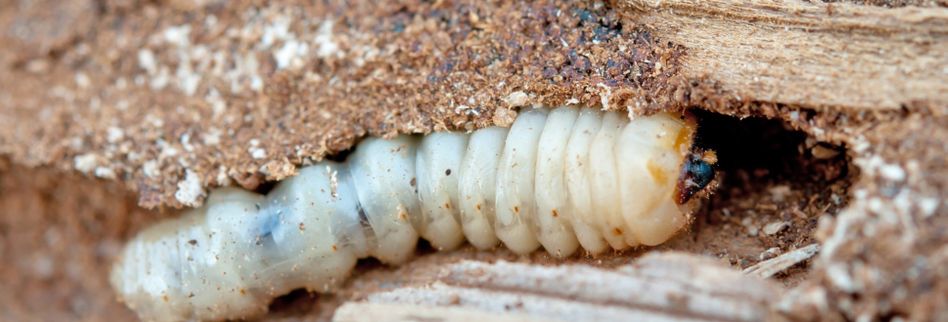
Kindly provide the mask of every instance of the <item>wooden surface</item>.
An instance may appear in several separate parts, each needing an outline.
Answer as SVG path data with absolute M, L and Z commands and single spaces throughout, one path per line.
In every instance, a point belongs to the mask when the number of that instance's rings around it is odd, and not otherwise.
M 799 126 L 808 122 L 828 126 L 806 129 L 811 136 L 825 130 L 842 132 L 859 175 L 843 213 L 806 213 L 821 218 L 820 252 L 805 284 L 781 300 L 781 310 L 802 319 L 880 317 L 944 321 L 948 298 L 945 214 L 948 86 L 948 13 L 944 7 L 882 7 L 814 1 L 620 1 L 603 6 L 597 2 L 420 2 L 405 8 L 393 3 L 355 2 L 334 6 L 276 1 L 263 6 L 249 0 L 196 8 L 178 8 L 171 2 L 105 1 L 100 8 L 87 0 L 74 6 L 54 1 L 34 2 L 24 10 L 11 2 L 0 3 L 0 39 L 19 38 L 0 49 L 0 152 L 14 164 L 60 168 L 97 177 L 102 181 L 71 181 L 58 174 L 39 181 L 36 173 L 17 168 L 5 173 L 3 217 L 13 228 L 0 232 L 10 264 L 0 271 L 0 277 L 20 291 L 0 299 L 0 316 L 53 320 L 107 317 L 119 320 L 132 314 L 115 302 L 103 279 L 111 252 L 156 215 L 133 207 L 134 201 L 151 206 L 174 204 L 177 187 L 239 184 L 248 187 L 291 174 L 298 165 L 347 148 L 361 135 L 491 125 L 496 116 L 512 116 L 507 98 L 524 96 L 524 105 L 578 103 L 625 108 L 624 103 L 669 96 L 675 99 L 649 101 L 656 106 L 683 104 L 720 113 L 743 116 L 764 114 Z M 742 244 L 723 228 L 722 242 L 681 249 L 691 252 L 733 257 Z M 380 294 L 341 312 L 386 313 L 392 306 L 415 307 L 414 302 L 383 300 Z M 400 292 L 430 292 L 475 288 L 452 279 L 399 287 Z M 288 68 L 278 69 L 274 55 L 288 44 L 307 44 L 311 55 L 294 58 Z M 494 271 L 492 276 L 521 276 L 523 281 L 537 281 L 546 267 L 536 261 L 527 267 Z M 623 271 L 581 268 L 586 274 L 564 275 L 555 285 L 585 285 L 578 278 L 600 279 Z M 476 307 L 428 306 L 435 316 L 475 310 L 491 316 L 502 314 Z M 291 22 L 285 39 L 264 47 L 262 36 L 285 21 Z M 543 283 L 502 289 L 505 294 L 536 296 Z M 315 55 L 327 39 L 350 55 L 323 57 Z M 753 208 L 726 207 L 735 227 L 743 224 Z M 883 112 L 869 123 L 853 121 L 867 109 Z M 730 100 L 722 106 L 688 99 L 688 95 Z M 193 93 L 182 80 L 197 75 L 204 78 Z M 231 67 L 248 56 L 260 59 L 245 70 Z M 205 50 L 224 55 L 227 64 L 212 63 Z M 323 298 L 296 307 L 314 307 L 333 300 Z M 783 251 L 804 245 L 777 240 Z M 584 294 L 576 298 L 577 308 L 590 302 Z M 388 276 L 411 276 L 412 272 L 395 270 Z M 331 19 L 342 12 L 352 24 Z M 266 158 L 256 159 L 251 151 L 267 151 Z M 557 261 L 564 273 L 578 269 Z M 601 294 L 609 289 L 588 287 L 585 291 Z M 600 42 L 579 39 L 601 33 Z M 722 227 L 694 226 L 698 233 Z M 104 183 L 116 181 L 133 194 Z M 382 273 L 361 278 L 378 281 Z
M 799 1 L 694 0 L 625 0 L 620 4 L 628 8 L 623 12 L 637 23 L 653 28 L 656 35 L 685 47 L 688 53 L 683 62 L 682 72 L 692 78 L 709 77 L 734 94 L 750 100 L 809 106 L 827 106 L 868 109 L 895 109 L 919 100 L 948 105 L 948 8 L 923 8 L 915 7 L 889 8 L 838 3 Z
M 758 321 L 770 318 L 770 306 L 778 299 L 779 290 L 772 282 L 745 275 L 710 258 L 675 252 L 656 253 L 645 256 L 631 264 L 613 270 L 580 265 L 547 266 L 505 262 L 489 263 L 474 261 L 464 261 L 447 266 L 437 278 L 427 283 L 421 283 L 369 295 L 365 302 L 350 302 L 337 311 L 334 322 L 380 320 L 403 321 L 429 319 L 448 321 L 469 321 L 475 317 L 514 321 Z

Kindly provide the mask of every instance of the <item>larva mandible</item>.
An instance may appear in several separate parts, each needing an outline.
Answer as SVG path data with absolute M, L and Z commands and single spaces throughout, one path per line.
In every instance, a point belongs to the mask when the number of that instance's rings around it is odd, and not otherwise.
M 405 262 L 413 255 L 419 236 L 441 251 L 458 247 L 465 239 L 479 249 L 493 248 L 500 242 L 516 253 L 527 254 L 541 246 L 555 257 L 570 256 L 580 247 L 594 254 L 607 250 L 662 243 L 686 225 L 696 201 L 689 201 L 694 193 L 705 188 L 713 178 L 713 153 L 702 153 L 691 150 L 696 124 L 690 117 L 662 113 L 629 120 L 618 113 L 568 107 L 523 110 L 509 129 L 493 127 L 467 133 L 439 132 L 423 136 L 402 135 L 390 140 L 367 137 L 344 163 L 324 161 L 301 169 L 298 175 L 280 182 L 266 196 L 234 188 L 221 188 L 211 193 L 204 206 L 146 229 L 128 243 L 111 273 L 111 282 L 121 299 L 145 321 L 216 320 L 248 317 L 263 313 L 271 299 L 297 288 L 329 292 L 346 278 L 358 259 L 371 256 L 391 265 Z

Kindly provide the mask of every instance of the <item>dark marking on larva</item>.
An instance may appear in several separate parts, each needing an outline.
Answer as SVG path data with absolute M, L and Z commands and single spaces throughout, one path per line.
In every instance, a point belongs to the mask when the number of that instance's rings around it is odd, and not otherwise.
M 445 171 L 445 175 L 448 176 L 450 176 L 452 172 L 452 170 L 450 169 L 446 169 Z
M 519 206 L 514 206 L 513 209 L 514 213 L 518 214 L 520 213 L 520 209 Z
M 266 211 L 264 217 L 259 225 L 259 229 L 257 235 L 256 241 L 257 245 L 262 245 L 268 241 L 271 241 L 273 237 L 273 231 L 279 228 L 281 221 L 281 211 L 274 212 Z
M 559 216 L 559 214 L 557 210 L 556 209 L 552 209 L 551 214 L 553 218 L 554 216 L 554 218 Z
M 192 239 L 188 241 L 188 245 L 189 244 L 193 246 L 196 246 L 198 244 L 197 240 L 193 239 Z
M 366 213 L 361 204 L 359 206 L 358 204 L 356 209 L 358 214 L 359 222 L 362 227 L 365 228 L 371 229 L 370 223 Z

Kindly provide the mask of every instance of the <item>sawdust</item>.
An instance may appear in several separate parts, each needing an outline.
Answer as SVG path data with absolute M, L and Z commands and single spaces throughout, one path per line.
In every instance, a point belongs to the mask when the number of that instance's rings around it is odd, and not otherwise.
M 0 253 L 8 265 L 0 266 L 0 283 L 18 291 L 0 294 L 1 320 L 128 320 L 132 313 L 116 302 L 104 278 L 111 258 L 124 240 L 145 225 L 177 213 L 169 208 L 198 204 L 210 187 L 235 184 L 250 189 L 293 174 L 297 167 L 350 148 L 362 136 L 454 129 L 468 130 L 512 121 L 518 106 L 576 104 L 637 113 L 689 107 L 740 117 L 757 116 L 776 120 L 742 126 L 743 134 L 730 136 L 731 144 L 718 146 L 725 171 L 722 186 L 698 216 L 692 229 L 661 248 L 709 254 L 739 269 L 816 241 L 824 245 L 818 258 L 777 275 L 791 291 L 780 305 L 783 315 L 799 319 L 876 317 L 945 320 L 948 289 L 948 241 L 946 217 L 948 107 L 921 100 L 901 102 L 901 108 L 871 111 L 845 106 L 789 104 L 727 93 L 714 78 L 683 76 L 681 63 L 690 51 L 626 17 L 612 4 L 592 2 L 473 3 L 432 2 L 327 4 L 202 1 L 198 3 L 108 0 L 99 2 L 0 2 L 0 69 L 0 182 Z M 422 246 L 419 260 L 397 269 L 364 262 L 346 288 L 335 295 L 293 294 L 274 303 L 272 319 L 326 318 L 337 304 L 395 284 L 440 264 L 461 259 L 504 259 L 551 265 L 560 262 L 539 253 L 523 259 L 503 250 L 436 253 Z M 570 260 L 610 267 L 626 263 L 642 250 L 594 258 L 578 257 Z M 734 120 L 707 113 L 716 134 L 738 125 Z M 740 143 L 774 140 L 776 148 Z M 901 0 L 880 5 L 902 6 Z

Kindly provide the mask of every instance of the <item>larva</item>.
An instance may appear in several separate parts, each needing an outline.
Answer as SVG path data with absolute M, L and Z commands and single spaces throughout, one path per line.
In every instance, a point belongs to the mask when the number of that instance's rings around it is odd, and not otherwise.
M 542 246 L 555 257 L 569 256 L 582 247 L 592 254 L 639 245 L 655 245 L 666 241 L 689 221 L 692 194 L 705 188 L 714 176 L 712 154 L 691 151 L 696 124 L 688 117 L 662 113 L 629 120 L 618 113 L 568 107 L 523 110 L 509 129 L 493 127 L 466 133 L 442 132 L 421 136 L 402 135 L 390 140 L 367 137 L 344 163 L 325 161 L 300 169 L 299 174 L 279 183 L 266 196 L 233 188 L 213 190 L 204 206 L 148 228 L 128 243 L 111 273 L 111 282 L 121 299 L 145 320 L 169 321 L 235 319 L 262 314 L 272 298 L 301 287 L 313 291 L 330 291 L 344 280 L 359 258 L 371 256 L 394 265 L 410 259 L 420 236 L 442 251 L 458 247 L 465 239 L 481 250 L 503 244 L 516 253 L 527 254 Z

